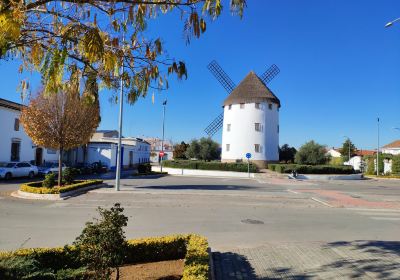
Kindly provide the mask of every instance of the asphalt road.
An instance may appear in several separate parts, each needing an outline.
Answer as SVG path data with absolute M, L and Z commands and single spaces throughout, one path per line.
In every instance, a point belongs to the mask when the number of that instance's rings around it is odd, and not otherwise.
M 400 257 L 400 181 L 377 180 L 314 182 L 272 178 L 243 179 L 202 178 L 165 176 L 156 178 L 127 178 L 121 180 L 122 186 L 121 191 L 117 193 L 111 188 L 98 189 L 63 201 L 49 201 L 27 200 L 10 197 L 9 193 L 18 188 L 19 183 L 11 182 L 0 182 L 0 249 L 13 250 L 22 247 L 37 247 L 60 246 L 72 242 L 81 231 L 85 223 L 95 217 L 97 206 L 109 207 L 118 202 L 122 204 L 129 219 L 126 235 L 131 238 L 193 232 L 207 236 L 213 250 L 223 252 L 246 252 L 252 257 L 251 248 L 255 248 L 260 257 L 249 258 L 252 267 L 257 267 L 257 261 L 265 262 L 266 253 L 259 248 L 266 248 L 267 252 L 271 252 L 270 246 L 281 246 L 285 244 L 294 250 L 311 247 L 317 244 L 343 244 L 338 242 L 352 243 L 364 240 L 388 243 L 395 242 L 395 253 Z M 290 255 L 294 253 L 288 249 L 286 254 Z M 108 180 L 109 185 L 114 184 L 113 180 Z

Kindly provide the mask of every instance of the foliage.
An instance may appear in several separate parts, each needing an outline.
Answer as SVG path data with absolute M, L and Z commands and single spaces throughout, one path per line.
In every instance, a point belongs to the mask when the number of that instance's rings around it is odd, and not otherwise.
M 341 157 L 331 157 L 329 161 L 329 165 L 339 165 L 337 166 L 343 165 L 343 158 Z
M 342 148 L 340 149 L 341 155 L 342 158 L 344 162 L 350 161 L 349 160 L 349 148 L 350 150 L 350 157 L 354 156 L 357 150 L 355 146 L 351 141 L 349 138 L 342 144 Z
M 50 173 L 45 175 L 45 179 L 43 181 L 41 185 L 45 188 L 53 188 L 55 186 L 56 182 L 56 175 L 54 173 Z
M 180 144 L 176 144 L 174 147 L 173 152 L 173 158 L 176 159 L 187 159 L 186 154 L 187 149 L 189 146 L 189 144 L 186 144 L 183 140 Z
M 281 145 L 283 146 L 279 148 L 279 159 L 282 163 L 282 161 L 286 163 L 290 162 L 294 162 L 295 155 L 297 152 L 297 151 L 294 147 L 290 147 L 288 144 Z
M 295 163 L 300 164 L 307 164 L 311 165 L 324 164 L 330 159 L 326 156 L 325 147 L 317 143 L 312 140 L 306 143 L 302 146 L 300 148 L 296 154 L 295 157 Z
M 180 78 L 188 76 L 184 62 L 170 59 L 163 47 L 162 38 L 148 38 L 149 34 L 146 30 L 148 22 L 155 19 L 159 14 L 172 13 L 184 21 L 184 32 L 188 43 L 193 36 L 197 38 L 206 31 L 206 21 L 215 19 L 221 14 L 223 6 L 220 0 L 161 0 L 147 1 L 143 0 L 97 1 L 82 0 L 78 1 L 56 1 L 52 0 L 32 1 L 0 1 L 0 59 L 19 57 L 22 61 L 19 71 L 34 70 L 40 72 L 46 92 L 53 93 L 66 85 L 70 85 L 87 93 L 92 98 L 97 98 L 99 83 L 110 90 L 118 88 L 121 76 L 127 89 L 127 101 L 133 103 L 141 96 L 145 97 L 150 87 L 164 89 L 168 87 L 166 75 L 174 73 Z M 246 0 L 230 0 L 231 12 L 242 15 Z M 22 81 L 20 86 L 23 90 L 28 88 L 28 81 Z M 123 64 L 125 71 L 119 71 Z
M 74 168 L 68 167 L 62 172 L 62 179 L 63 183 L 69 185 L 73 184 L 74 180 L 76 177 L 78 173 L 78 170 Z
M 186 157 L 190 159 L 193 158 L 206 161 L 215 160 L 220 158 L 220 148 L 218 143 L 214 141 L 209 137 L 207 138 L 203 137 L 199 140 L 195 139 L 190 142 L 189 147 L 187 147 L 186 153 Z
M 210 170 L 229 171 L 242 172 L 248 172 L 248 167 L 247 163 L 232 163 L 210 162 L 196 161 L 184 160 L 169 160 L 164 162 L 165 167 L 185 169 L 189 169 Z M 254 173 L 258 172 L 258 167 L 250 162 L 250 172 Z
M 35 98 L 31 100 L 29 106 L 22 108 L 21 121 L 25 131 L 35 144 L 48 148 L 54 149 L 59 151 L 59 162 L 58 185 L 62 186 L 62 174 L 61 170 L 62 162 L 62 156 L 63 151 L 83 145 L 89 142 L 90 138 L 95 131 L 100 121 L 99 110 L 97 102 L 88 102 L 84 96 L 79 96 L 76 91 L 68 90 L 56 94 L 46 95 L 42 92 Z
M 130 264 L 159 261 L 180 259 L 184 258 L 185 260 L 183 279 L 208 279 L 208 265 L 209 261 L 207 240 L 203 237 L 192 234 L 186 235 L 175 235 L 162 237 L 148 238 L 127 241 L 127 256 L 124 262 Z M 79 260 L 79 250 L 73 246 L 66 246 L 63 248 L 59 247 L 55 248 L 20 249 L 12 252 L 0 252 L 0 273 L 8 273 L 17 267 L 21 277 L 19 279 L 28 274 L 36 271 L 52 271 L 57 275 L 58 279 L 84 279 L 84 275 L 85 268 Z M 15 266 L 16 261 L 23 262 L 28 259 L 27 263 L 24 270 L 19 266 Z M 31 257 L 34 265 L 31 270 L 29 267 Z M 60 278 L 66 274 L 70 277 Z M 3 277 L 0 279 L 8 279 Z
M 348 166 L 340 165 L 342 166 L 332 165 L 310 165 L 290 164 L 268 164 L 268 169 L 275 171 L 279 173 L 291 173 L 293 170 L 300 174 L 351 174 L 355 173 L 355 172 L 352 166 Z
M 76 190 L 90 186 L 102 184 L 103 180 L 78 180 L 73 182 L 73 184 L 60 187 L 47 187 L 43 186 L 43 182 L 40 182 L 26 183 L 20 186 L 20 190 L 26 192 L 38 194 L 57 194 L 71 191 Z
M 398 176 L 399 174 L 400 176 L 400 155 L 396 155 L 398 156 L 394 156 L 392 160 L 392 175 Z
M 368 156 L 364 156 L 363 158 L 366 162 L 366 168 L 367 166 L 366 173 L 367 174 L 372 175 L 376 174 L 376 160 L 377 156 L 375 155 L 370 155 Z M 381 154 L 380 152 L 379 157 L 379 174 L 382 174 L 384 171 L 384 159 L 392 159 L 393 155 L 389 154 Z
M 115 267 L 118 271 L 118 266 L 123 264 L 126 256 L 127 244 L 125 237 L 125 233 L 123 229 L 127 224 L 128 218 L 122 214 L 124 209 L 117 202 L 110 210 L 99 207 L 98 211 L 101 217 L 100 219 L 96 219 L 95 222 L 87 222 L 80 236 L 78 236 L 73 244 L 78 248 L 81 262 L 86 265 L 89 271 L 93 272 L 95 279 L 110 279 L 112 271 Z
M 138 167 L 138 173 L 141 173 L 146 174 L 151 172 L 151 165 L 148 163 L 144 164 L 139 164 Z

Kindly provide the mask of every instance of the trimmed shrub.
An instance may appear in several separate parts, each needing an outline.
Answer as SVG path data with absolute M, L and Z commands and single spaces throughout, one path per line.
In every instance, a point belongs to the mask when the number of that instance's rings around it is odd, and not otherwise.
M 74 181 L 74 180 L 78 173 L 79 173 L 77 169 L 69 167 L 67 167 L 62 173 L 62 178 L 63 184 L 71 185 Z
M 101 180 L 80 180 L 74 181 L 74 184 L 69 185 L 65 185 L 61 187 L 53 187 L 49 188 L 43 186 L 43 182 L 39 182 L 27 183 L 20 186 L 20 190 L 26 192 L 28 192 L 38 194 L 57 194 L 66 192 L 82 188 L 93 185 L 101 184 L 104 182 Z
M 138 167 L 138 173 L 141 173 L 146 174 L 151 172 L 151 165 L 148 163 L 144 164 L 139 164 Z
M 400 155 L 396 155 L 398 156 L 394 156 L 392 160 L 392 175 L 398 176 L 399 174 L 400 176 Z
M 45 178 L 42 183 L 42 186 L 46 188 L 53 188 L 56 184 L 56 174 L 52 173 L 45 175 Z
M 352 166 L 347 166 L 325 165 L 307 165 L 285 164 L 276 164 L 275 169 L 276 172 L 283 173 L 290 173 L 293 171 L 295 171 L 300 174 L 351 174 L 355 173 L 355 172 Z
M 186 160 L 188 161 L 180 160 L 182 161 L 172 160 L 168 160 L 163 163 L 164 167 L 176 168 L 185 169 L 211 170 L 225 171 L 246 172 L 248 171 L 248 167 L 247 163 L 224 163 L 217 161 L 212 162 L 198 161 L 194 161 Z M 250 172 L 254 173 L 258 172 L 258 167 L 250 162 Z

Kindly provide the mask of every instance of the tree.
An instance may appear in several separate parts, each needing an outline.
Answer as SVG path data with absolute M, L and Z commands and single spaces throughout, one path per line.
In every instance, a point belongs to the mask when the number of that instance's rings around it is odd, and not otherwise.
M 184 62 L 169 58 L 164 50 L 161 38 L 148 38 L 147 24 L 160 14 L 173 13 L 184 21 L 183 31 L 188 43 L 192 37 L 198 37 L 205 32 L 207 20 L 213 20 L 220 16 L 223 7 L 220 0 L 125 0 L 111 1 L 101 0 L 97 1 L 87 0 L 42 0 L 20 1 L 2 0 L 0 4 L 0 59 L 15 58 L 22 59 L 19 72 L 35 70 L 40 73 L 45 93 L 53 93 L 62 90 L 63 83 L 73 84 L 78 88 L 91 94 L 94 99 L 98 93 L 98 83 L 109 89 L 117 89 L 121 77 L 127 90 L 127 102 L 134 103 L 140 96 L 145 97 L 150 87 L 161 89 L 168 88 L 167 75 L 176 74 L 178 78 L 187 77 L 187 70 Z M 242 16 L 246 0 L 230 0 L 231 11 Z M 29 86 L 29 81 L 23 80 L 20 87 L 24 92 Z
M 186 155 L 185 154 L 187 149 L 189 145 L 182 141 L 181 144 L 176 144 L 174 147 L 173 154 L 173 158 L 176 159 L 187 159 Z
M 343 143 L 341 150 L 340 149 L 341 155 L 341 156 L 344 162 L 349 161 L 349 148 L 350 150 L 350 157 L 354 156 L 356 151 L 357 150 L 355 146 L 351 141 L 349 138 Z
M 127 224 L 128 218 L 123 213 L 123 209 L 118 202 L 109 210 L 99 207 L 98 209 L 101 218 L 94 221 L 96 222 L 87 222 L 85 227 L 80 235 L 76 239 L 73 244 L 78 248 L 80 260 L 85 264 L 90 271 L 94 273 L 94 279 L 110 279 L 113 267 L 117 269 L 117 280 L 119 277 L 119 272 L 118 268 L 123 262 L 127 252 L 127 243 L 123 229 Z
M 206 138 L 204 137 L 199 140 L 195 139 L 191 141 L 188 148 L 187 149 L 186 153 L 186 157 L 190 159 L 193 158 L 206 161 L 215 160 L 220 158 L 220 148 L 218 143 L 214 141 L 210 138 Z
M 279 159 L 280 161 L 284 161 L 286 163 L 290 162 L 294 162 L 295 155 L 297 152 L 297 151 L 294 147 L 290 147 L 288 144 L 284 144 L 280 149 L 279 147 Z
M 309 164 L 311 165 L 324 164 L 330 159 L 326 155 L 325 147 L 317 143 L 312 140 L 306 143 L 302 146 L 300 148 L 296 154 L 295 157 L 295 162 L 299 164 Z
M 62 186 L 62 156 L 63 152 L 82 145 L 88 143 L 91 137 L 95 131 L 100 121 L 98 104 L 82 96 L 73 91 L 65 91 L 55 94 L 45 95 L 43 91 L 35 98 L 33 98 L 28 106 L 22 109 L 21 120 L 25 131 L 35 144 L 41 146 L 59 151 L 58 185 Z

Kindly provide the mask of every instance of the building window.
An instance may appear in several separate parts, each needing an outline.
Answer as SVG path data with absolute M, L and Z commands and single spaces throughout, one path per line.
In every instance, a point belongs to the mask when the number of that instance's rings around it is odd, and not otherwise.
M 261 124 L 259 123 L 255 123 L 255 131 L 261 131 Z
M 240 109 L 244 109 L 245 105 L 245 103 L 240 103 Z
M 260 144 L 255 144 L 255 151 L 256 153 L 260 153 L 261 152 L 261 148 Z
M 229 105 L 228 106 L 228 110 L 231 110 L 232 106 L 231 104 Z
M 256 109 L 260 109 L 260 103 L 255 103 L 255 107 Z
M 52 149 L 47 149 L 47 154 L 56 154 L 57 151 Z M 98 148 L 98 152 L 102 151 L 100 150 L 102 149 Z
M 19 129 L 20 123 L 18 118 L 15 118 L 14 125 L 14 129 L 15 131 L 19 131 Z
M 279 125 L 277 125 L 277 131 L 279 134 Z
M 269 102 L 268 107 L 271 111 L 272 109 L 272 104 L 270 103 Z
M 230 150 L 230 144 L 226 144 L 226 151 L 229 152 Z
M 228 132 L 231 131 L 231 124 L 227 124 L 227 130 Z
M 20 150 L 21 142 L 18 140 L 13 140 L 11 146 L 11 161 L 20 161 Z

